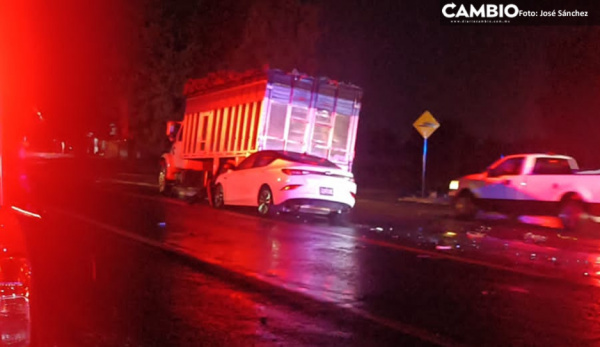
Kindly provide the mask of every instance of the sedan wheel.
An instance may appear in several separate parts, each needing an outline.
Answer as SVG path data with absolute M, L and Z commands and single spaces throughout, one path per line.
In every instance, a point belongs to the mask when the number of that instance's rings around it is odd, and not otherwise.
M 223 188 L 221 184 L 217 184 L 214 191 L 213 198 L 213 207 L 218 209 L 224 207 L 224 197 Z
M 269 187 L 264 186 L 259 190 L 258 201 L 258 214 L 262 216 L 267 216 L 271 214 L 273 209 L 273 202 L 272 193 Z

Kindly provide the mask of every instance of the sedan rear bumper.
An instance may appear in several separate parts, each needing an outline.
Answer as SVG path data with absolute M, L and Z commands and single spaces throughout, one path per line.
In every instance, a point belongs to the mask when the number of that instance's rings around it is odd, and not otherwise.
M 333 213 L 345 213 L 350 211 L 351 207 L 350 205 L 343 203 L 326 200 L 314 199 L 297 198 L 295 199 L 289 199 L 278 205 L 278 206 L 282 212 L 295 212 L 327 215 Z

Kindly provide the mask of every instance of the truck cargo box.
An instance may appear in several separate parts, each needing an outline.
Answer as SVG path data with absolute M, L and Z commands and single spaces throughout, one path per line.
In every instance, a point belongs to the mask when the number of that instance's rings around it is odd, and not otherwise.
M 336 82 L 327 78 L 318 78 L 271 69 L 244 76 L 236 81 L 221 81 L 220 85 L 213 85 L 207 80 L 192 80 L 185 86 L 188 94 L 185 113 L 179 137 L 182 143 L 181 157 L 187 161 L 211 160 L 216 161 L 222 158 L 241 159 L 253 152 L 261 150 L 283 150 L 306 153 L 328 159 L 351 172 L 354 153 L 362 93 L 361 88 L 350 84 Z

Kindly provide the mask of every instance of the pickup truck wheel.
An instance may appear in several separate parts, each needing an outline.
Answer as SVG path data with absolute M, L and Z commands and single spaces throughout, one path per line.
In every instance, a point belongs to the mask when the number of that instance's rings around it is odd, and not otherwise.
M 576 230 L 580 227 L 585 213 L 583 205 L 581 201 L 571 199 L 564 202 L 563 203 L 560 209 L 559 216 L 565 230 Z
M 456 198 L 453 204 L 453 208 L 455 216 L 460 219 L 470 219 L 474 218 L 477 212 L 477 208 L 473 196 L 469 194 L 462 194 Z
M 224 197 L 223 188 L 221 184 L 217 184 L 214 190 L 213 197 L 213 207 L 219 209 L 224 207 L 225 206 L 224 201 Z
M 158 183 L 159 193 L 160 193 L 167 196 L 171 194 L 171 192 L 173 184 L 168 180 L 167 179 L 167 169 L 166 165 L 163 161 L 160 166 L 160 169 L 158 177 Z

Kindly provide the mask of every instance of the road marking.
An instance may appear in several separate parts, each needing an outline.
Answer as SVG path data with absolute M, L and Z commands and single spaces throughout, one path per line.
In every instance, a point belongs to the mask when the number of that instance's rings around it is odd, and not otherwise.
M 41 219 L 41 215 L 25 210 L 15 206 L 11 206 L 11 209 L 20 213 L 26 216 L 36 218 Z
M 180 200 L 171 199 L 164 196 L 150 196 L 146 194 L 137 193 L 131 192 L 123 192 L 118 190 L 112 189 L 106 189 L 106 191 L 117 194 L 126 195 L 132 197 L 149 200 L 164 203 L 166 202 L 174 205 L 183 206 L 190 206 L 190 204 Z
M 326 302 L 334 304 L 341 309 L 346 310 L 364 319 L 369 320 L 404 334 L 418 338 L 423 341 L 433 343 L 442 346 L 462 346 L 461 344 L 444 337 L 439 334 L 427 331 L 411 325 L 374 315 L 362 309 L 354 307 L 349 307 L 344 304 L 325 300 L 306 294 L 299 290 L 294 289 L 289 286 L 282 286 L 257 272 L 243 271 L 226 266 L 221 262 L 210 259 L 202 259 L 187 249 L 183 247 L 176 246 L 171 243 L 166 243 L 155 241 L 118 227 L 107 224 L 79 214 L 61 209 L 55 209 L 52 210 L 63 215 L 89 224 L 99 228 L 140 243 L 198 261 L 222 268 L 231 273 L 247 277 L 252 277 L 265 283 L 294 293 L 298 295 L 302 295 L 316 301 Z
M 130 181 L 126 180 L 110 179 L 111 180 L 106 180 L 102 182 L 121 184 L 145 187 L 158 188 L 158 184 L 149 183 L 143 182 Z
M 366 311 L 359 309 L 349 308 L 351 312 L 365 319 L 373 321 L 381 325 L 408 335 L 414 336 L 424 341 L 433 343 L 440 346 L 451 346 L 455 347 L 462 346 L 465 344 L 460 344 L 456 341 L 452 341 L 447 338 L 442 337 L 441 335 L 423 330 L 410 325 L 388 319 L 378 316 L 376 316 Z

